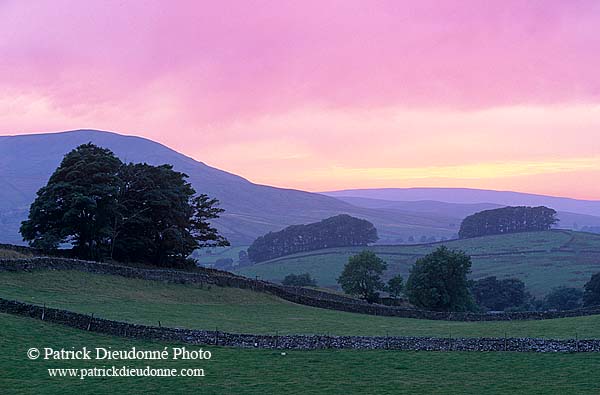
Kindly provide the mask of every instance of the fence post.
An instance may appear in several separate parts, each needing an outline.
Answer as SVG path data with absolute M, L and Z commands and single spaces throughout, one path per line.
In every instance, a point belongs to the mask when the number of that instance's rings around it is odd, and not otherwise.
M 87 330 L 88 331 L 90 330 L 92 321 L 94 316 L 94 313 L 92 313 L 90 319 L 88 323 Z
M 46 304 L 44 302 L 43 309 L 41 319 L 43 321 L 45 317 Z

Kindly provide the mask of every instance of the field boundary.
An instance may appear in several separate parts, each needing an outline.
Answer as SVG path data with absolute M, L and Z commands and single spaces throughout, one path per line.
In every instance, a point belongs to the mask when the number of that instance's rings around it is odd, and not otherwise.
M 301 335 L 265 335 L 243 334 L 214 331 L 148 326 L 104 319 L 88 315 L 0 298 L 0 312 L 30 318 L 92 332 L 121 337 L 129 338 L 242 348 L 294 350 L 342 349 L 417 351 L 447 351 L 498 352 L 561 352 L 565 353 L 584 352 L 600 352 L 600 339 L 567 339 L 563 340 L 531 338 L 445 338 L 423 337 L 392 337 Z
M 253 279 L 218 270 L 198 268 L 195 272 L 163 269 L 146 269 L 80 260 L 49 257 L 34 257 L 36 258 L 0 259 L 0 271 L 67 270 L 74 270 L 92 273 L 113 275 L 155 281 L 161 281 L 182 284 L 190 283 L 211 284 L 218 286 L 248 289 L 269 294 L 294 303 L 314 307 L 347 312 L 373 315 L 420 319 L 454 321 L 502 321 L 551 319 L 595 315 L 600 314 L 600 306 L 563 311 L 521 312 L 481 313 L 459 312 L 439 312 L 376 304 L 369 304 L 363 301 L 339 295 L 301 287 L 290 287 Z

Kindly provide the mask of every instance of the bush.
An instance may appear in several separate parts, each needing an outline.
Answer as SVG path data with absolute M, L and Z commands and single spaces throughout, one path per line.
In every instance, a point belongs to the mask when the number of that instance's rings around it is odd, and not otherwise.
M 581 289 L 565 287 L 564 286 L 555 288 L 545 297 L 544 304 L 544 309 L 569 310 L 576 309 L 582 306 L 583 291 Z
M 308 272 L 303 274 L 289 274 L 283 279 L 282 284 L 288 286 L 316 286 L 317 284 L 316 280 L 312 278 Z
M 403 279 L 401 275 L 398 275 L 388 280 L 387 285 L 387 290 L 391 297 L 395 298 L 399 297 L 402 292 L 404 288 L 404 283 Z
M 497 280 L 496 276 L 491 276 L 472 282 L 470 289 L 473 296 L 477 304 L 484 309 L 499 311 L 511 308 L 518 308 L 527 302 L 528 294 L 525 290 L 525 285 L 521 280 L 515 279 L 509 279 Z

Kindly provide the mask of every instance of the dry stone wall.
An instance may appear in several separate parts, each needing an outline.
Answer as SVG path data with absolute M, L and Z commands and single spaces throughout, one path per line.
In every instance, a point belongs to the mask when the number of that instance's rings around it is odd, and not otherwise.
M 333 336 L 313 335 L 261 335 L 228 333 L 224 332 L 159 327 L 133 324 L 109 320 L 72 312 L 13 301 L 0 298 L 0 312 L 20 316 L 28 317 L 92 332 L 130 338 L 209 345 L 246 348 L 311 350 L 318 349 L 357 349 L 370 350 L 379 349 L 411 351 L 471 351 L 488 352 L 492 351 L 527 352 L 600 352 L 600 340 L 556 340 L 525 338 L 448 338 L 402 337 Z
M 93 273 L 114 275 L 156 281 L 163 281 L 183 284 L 188 283 L 212 284 L 220 286 L 251 289 L 255 291 L 267 293 L 295 303 L 315 307 L 363 314 L 421 319 L 456 321 L 491 321 L 536 320 L 584 316 L 600 314 L 600 307 L 596 307 L 565 311 L 480 313 L 457 312 L 438 312 L 375 304 L 371 304 L 355 299 L 335 294 L 302 287 L 288 287 L 264 281 L 260 281 L 217 270 L 199 268 L 194 272 L 177 270 L 155 269 L 146 269 L 80 260 L 50 257 L 36 257 L 21 259 L 0 259 L 0 271 L 63 270 L 78 270 Z

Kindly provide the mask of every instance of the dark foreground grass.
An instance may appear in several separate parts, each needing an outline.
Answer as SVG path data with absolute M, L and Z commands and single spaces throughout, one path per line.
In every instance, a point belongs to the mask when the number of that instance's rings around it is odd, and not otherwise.
M 285 356 L 276 351 L 204 347 L 212 352 L 211 361 L 62 361 L 28 360 L 26 354 L 28 349 L 46 347 L 72 349 L 102 347 L 128 351 L 132 347 L 142 350 L 156 350 L 179 345 L 124 339 L 91 333 L 31 319 L 0 314 L 0 393 L 9 395 L 16 394 L 229 394 L 507 394 L 594 394 L 600 393 L 599 354 L 470 353 L 460 352 L 336 351 L 287 351 Z M 83 380 L 73 377 L 49 377 L 47 368 L 87 368 L 119 366 L 186 369 L 191 368 L 204 369 L 205 377 L 112 378 L 89 377 Z M 201 347 L 186 345 L 190 350 Z
M 207 287 L 200 288 L 196 285 L 181 285 L 72 271 L 38 271 L 24 272 L 0 273 L 0 297 L 59 308 L 116 320 L 157 326 L 159 320 L 163 326 L 215 330 L 240 333 L 283 334 L 330 334 L 335 335 L 469 337 L 503 337 L 578 338 L 600 338 L 600 316 L 594 316 L 538 321 L 490 322 L 449 322 L 363 315 L 316 308 L 294 304 L 269 295 L 235 288 Z

